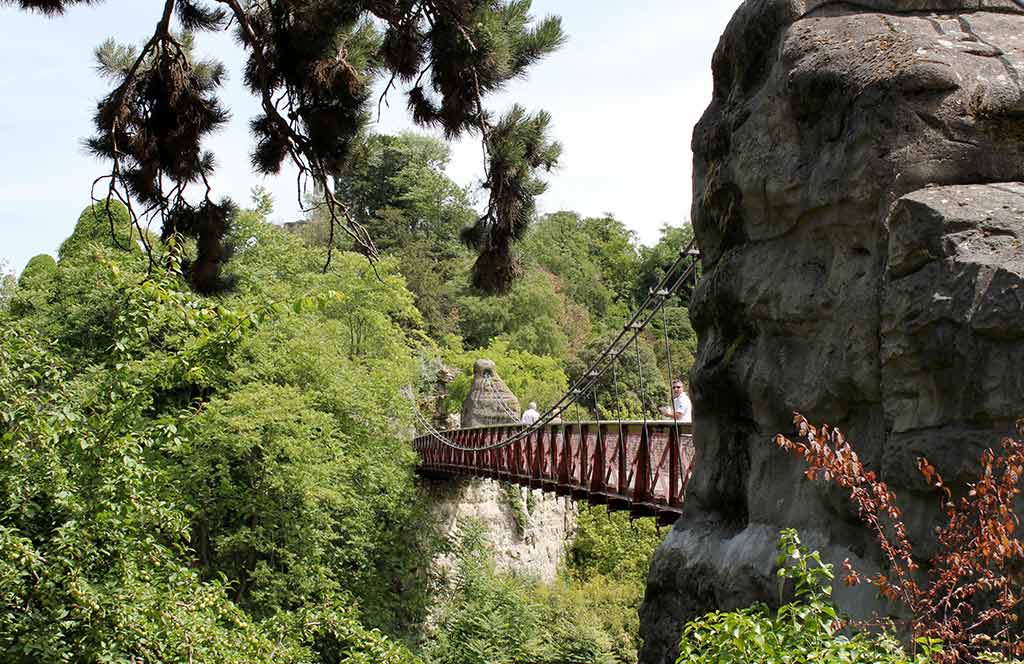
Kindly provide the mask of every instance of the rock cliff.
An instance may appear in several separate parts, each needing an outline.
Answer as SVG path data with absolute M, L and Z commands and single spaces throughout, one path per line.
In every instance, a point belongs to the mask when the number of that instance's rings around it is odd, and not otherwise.
M 694 132 L 694 223 L 705 269 L 690 311 L 701 342 L 691 379 L 695 412 L 696 460 L 684 514 L 655 556 L 641 613 L 644 664 L 672 663 L 683 621 L 713 608 L 732 608 L 777 598 L 771 567 L 774 542 L 781 527 L 797 527 L 806 541 L 834 561 L 849 557 L 869 571 L 878 556 L 840 493 L 802 479 L 802 467 L 771 445 L 774 433 L 791 433 L 793 410 L 840 427 L 905 504 L 913 540 L 924 544 L 935 504 L 913 467 L 918 456 L 927 456 L 948 479 L 967 479 L 981 449 L 994 445 L 1024 413 L 1024 148 L 1024 16 L 1011 0 L 859 0 L 855 3 L 803 0 L 747 0 L 737 11 L 714 54 L 714 98 Z M 880 609 L 869 588 L 837 595 L 841 606 L 861 616 Z
M 474 518 L 486 527 L 499 569 L 549 582 L 554 581 L 558 566 L 575 530 L 576 511 L 571 501 L 536 490 L 530 490 L 488 479 L 478 480 L 447 480 L 433 486 L 435 512 L 439 518 L 444 532 L 452 536 L 462 522 Z M 484 426 L 519 421 L 519 401 L 496 372 L 494 363 L 488 359 L 475 362 L 473 381 L 461 413 L 462 427 Z

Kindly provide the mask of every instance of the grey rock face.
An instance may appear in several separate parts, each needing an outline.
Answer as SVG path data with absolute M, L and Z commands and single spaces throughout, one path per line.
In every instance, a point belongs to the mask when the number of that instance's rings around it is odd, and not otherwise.
M 486 359 L 478 359 L 474 365 L 474 375 L 470 393 L 463 404 L 461 421 L 464 428 L 503 424 L 518 422 L 520 410 L 518 398 L 513 394 L 497 374 L 494 362 Z
M 529 490 L 516 487 L 506 488 L 494 480 L 452 480 L 434 488 L 435 513 L 439 516 L 445 534 L 451 536 L 458 531 L 460 523 L 470 519 L 477 520 L 486 527 L 498 568 L 504 571 L 532 577 L 548 583 L 553 582 L 567 546 L 575 533 L 576 513 L 573 503 L 533 489 L 533 496 L 527 499 L 525 492 Z M 465 428 L 519 422 L 519 401 L 496 372 L 493 361 L 481 359 L 474 364 L 474 377 L 469 394 L 463 404 L 461 423 Z M 516 510 L 525 522 L 517 523 Z
M 439 518 L 443 532 L 448 536 L 456 535 L 461 525 L 471 519 L 480 522 L 487 530 L 489 543 L 493 550 L 497 568 L 505 572 L 528 577 L 547 583 L 555 582 L 558 567 L 575 532 L 576 512 L 572 501 L 536 490 L 514 488 L 510 491 L 495 480 L 454 480 L 445 487 L 434 487 L 434 512 Z M 519 502 L 518 508 L 527 517 L 522 530 L 517 524 L 512 499 Z M 529 501 L 525 496 L 526 491 L 533 491 L 535 496 Z M 441 567 L 450 566 L 450 561 L 442 560 Z
M 655 557 L 641 614 L 644 664 L 673 662 L 683 621 L 710 609 L 778 601 L 769 563 L 779 528 L 793 527 L 834 561 L 848 556 L 869 569 L 877 553 L 843 497 L 822 484 L 803 481 L 801 466 L 773 447 L 772 436 L 792 429 L 792 411 L 841 427 L 904 502 L 913 541 L 923 542 L 935 504 L 913 467 L 918 456 L 927 456 L 949 480 L 966 480 L 981 449 L 995 444 L 1024 412 L 1024 270 L 1022 262 L 1024 187 L 1024 18 L 1011 1 L 862 1 L 852 4 L 787 0 L 747 0 L 735 14 L 714 55 L 714 98 L 694 132 L 694 223 L 706 269 L 690 310 L 701 341 L 692 378 L 697 462 L 688 488 L 686 512 Z M 886 610 L 864 592 L 839 594 L 839 604 L 859 615 Z

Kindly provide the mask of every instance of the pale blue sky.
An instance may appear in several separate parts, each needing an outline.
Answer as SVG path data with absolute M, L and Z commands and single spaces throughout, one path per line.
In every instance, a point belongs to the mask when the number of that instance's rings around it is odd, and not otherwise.
M 538 201 L 541 212 L 569 209 L 592 215 L 612 212 L 649 244 L 656 240 L 661 224 L 678 224 L 688 216 L 691 194 L 690 134 L 711 95 L 710 59 L 720 34 L 740 0 L 534 0 L 534 15 L 559 14 L 570 37 L 567 46 L 534 68 L 529 78 L 488 103 L 498 112 L 517 100 L 531 109 L 545 108 L 553 114 L 554 134 L 565 146 L 561 166 L 550 178 L 550 190 Z M 97 100 L 107 91 L 109 85 L 95 74 L 93 48 L 110 35 L 123 42 L 139 42 L 150 35 L 161 4 L 155 0 L 108 0 L 95 7 L 77 7 L 59 20 L 1 7 L 0 15 L 0 88 L 7 99 L 0 120 L 0 259 L 18 271 L 33 254 L 53 252 L 72 229 L 79 212 L 87 204 L 91 182 L 104 172 L 105 165 L 85 155 L 80 141 L 92 132 L 91 117 Z M 252 186 L 265 186 L 275 195 L 274 221 L 290 221 L 300 216 L 292 173 L 269 179 L 254 175 L 249 168 L 248 119 L 257 112 L 257 102 L 242 88 L 237 73 L 243 56 L 228 34 L 200 35 L 198 52 L 224 60 L 232 74 L 222 95 L 233 112 L 232 124 L 209 141 L 219 160 L 214 192 L 247 204 Z M 449 173 L 459 184 L 472 185 L 482 171 L 479 144 L 467 141 L 454 147 Z M 404 95 L 391 94 L 391 110 L 385 110 L 378 131 L 394 132 L 413 127 L 404 114 Z

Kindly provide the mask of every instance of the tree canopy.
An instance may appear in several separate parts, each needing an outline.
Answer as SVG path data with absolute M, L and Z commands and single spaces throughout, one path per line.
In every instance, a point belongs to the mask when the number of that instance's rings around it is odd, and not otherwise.
M 261 103 L 261 113 L 251 121 L 253 167 L 261 173 L 277 173 L 287 162 L 298 168 L 301 180 L 313 186 L 330 223 L 329 235 L 342 228 L 356 249 L 373 260 L 379 255 L 373 239 L 334 180 L 347 169 L 373 110 L 375 83 L 388 80 L 378 104 L 397 85 L 406 86 L 409 113 L 417 124 L 441 129 L 449 139 L 471 132 L 480 135 L 485 156 L 487 208 L 462 230 L 462 240 L 480 254 L 472 273 L 473 284 L 486 290 L 505 290 L 519 270 L 510 244 L 523 236 L 534 213 L 534 197 L 545 190 L 540 174 L 556 165 L 562 148 L 548 137 L 549 115 L 542 111 L 531 113 L 517 104 L 500 117 L 485 106 L 485 100 L 565 42 L 559 17 L 532 19 L 529 0 L 164 0 L 153 34 L 139 48 L 107 41 L 96 50 L 101 73 L 111 80 L 113 88 L 97 105 L 94 136 L 87 141 L 91 151 L 111 164 L 109 172 L 94 183 L 95 196 L 122 202 L 140 236 L 144 221 L 159 219 L 164 240 L 178 234 L 195 239 L 194 258 L 187 270 L 192 286 L 204 294 L 224 289 L 221 269 L 232 253 L 226 242 L 235 205 L 229 200 L 214 200 L 208 178 L 215 169 L 215 156 L 203 147 L 204 140 L 227 121 L 230 113 L 217 95 L 226 73 L 222 63 L 194 58 L 195 36 L 204 32 L 233 29 L 247 57 L 243 81 Z M 54 16 L 73 6 L 97 4 L 103 0 L 0 0 L 1 4 Z M 334 242 L 328 242 L 329 264 Z

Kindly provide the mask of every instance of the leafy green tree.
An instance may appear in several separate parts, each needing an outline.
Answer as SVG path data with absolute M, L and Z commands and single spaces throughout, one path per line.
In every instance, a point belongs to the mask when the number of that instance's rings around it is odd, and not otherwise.
M 637 337 L 635 344 L 631 344 L 595 383 L 591 393 L 583 395 L 582 404 L 593 414 L 603 419 L 621 418 L 626 419 L 639 419 L 644 416 L 661 418 L 657 409 L 670 401 L 668 384 L 664 377 L 659 359 L 663 357 L 663 351 L 650 335 L 642 334 Z M 578 357 L 568 363 L 567 371 L 571 383 L 578 381 L 593 361 L 599 356 L 619 332 L 613 331 L 594 337 L 580 353 Z
M 352 594 L 368 623 L 397 635 L 422 619 L 429 598 L 426 571 L 433 547 L 431 520 L 413 483 L 414 454 L 403 438 L 412 418 L 399 395 L 402 387 L 415 381 L 414 343 L 407 334 L 423 324 L 392 258 L 382 260 L 375 272 L 357 254 L 340 254 L 328 274 L 321 274 L 318 252 L 268 224 L 252 211 L 236 218 L 230 242 L 244 248 L 236 254 L 229 275 L 236 279 L 236 293 L 228 300 L 249 308 L 259 302 L 300 304 L 298 310 L 255 329 L 240 345 L 219 388 L 193 423 L 192 444 L 174 465 L 182 471 L 183 501 L 195 506 L 193 540 L 196 551 L 206 554 L 202 568 L 211 577 L 223 574 L 234 582 L 238 601 L 255 612 L 296 606 L 310 598 Z M 339 295 L 311 307 L 313 294 L 335 291 Z
M 574 578 L 587 579 L 600 575 L 615 581 L 629 581 L 642 592 L 648 573 L 653 553 L 663 538 L 656 526 L 654 519 L 630 519 L 628 514 L 623 512 L 608 512 L 605 507 L 590 507 L 581 505 L 577 517 L 577 532 L 567 555 L 567 570 Z
M 52 292 L 57 269 L 55 260 L 47 254 L 39 254 L 30 259 L 19 278 L 15 281 L 13 275 L 4 275 L 4 305 L 16 316 L 24 316 L 36 310 L 44 308 Z
M 337 189 L 350 204 L 351 213 L 370 232 L 381 251 L 394 251 L 420 240 L 428 240 L 432 256 L 448 259 L 463 253 L 458 237 L 459 231 L 474 221 L 476 214 L 472 209 L 466 192 L 448 178 L 444 171 L 450 159 L 450 149 L 444 142 L 429 136 L 407 132 L 394 136 L 371 134 L 356 145 L 354 155 L 345 169 L 336 179 Z
M 57 347 L 28 331 L 20 320 L 0 321 L 0 490 L 4 507 L 0 521 L 0 648 L 10 662 L 208 661 L 229 662 L 336 662 L 336 653 L 350 653 L 351 661 L 412 663 L 412 656 L 360 625 L 353 609 L 338 598 L 328 602 L 310 601 L 295 614 L 278 613 L 264 621 L 254 620 L 231 601 L 223 581 L 200 579 L 182 542 L 187 541 L 189 520 L 181 504 L 167 498 L 176 494 L 171 475 L 159 459 L 180 449 L 195 411 L 190 407 L 161 407 L 159 395 L 172 386 L 194 384 L 221 372 L 215 370 L 261 316 L 203 304 L 178 290 L 173 277 L 134 283 L 125 290 L 126 304 L 116 319 L 109 360 L 100 370 L 77 373 L 54 353 Z
M 23 273 L 18 296 L 12 304 L 12 314 L 23 320 L 59 345 L 62 358 L 80 367 L 102 357 L 113 344 L 114 322 L 126 304 L 125 293 L 142 278 L 148 267 L 147 259 L 136 243 L 137 234 L 130 239 L 131 229 L 126 210 L 119 203 L 106 208 L 101 204 L 91 204 L 83 210 L 72 234 L 60 247 L 59 261 L 55 266 L 52 258 L 42 255 L 34 258 Z M 111 236 L 107 211 L 115 221 L 115 237 Z
M 279 641 L 281 661 L 339 661 L 327 652 L 345 653 L 343 661 L 410 661 L 408 654 L 363 628 L 364 623 L 394 634 L 406 633 L 422 620 L 427 605 L 434 530 L 413 480 L 414 455 L 403 438 L 412 418 L 398 401 L 400 387 L 413 380 L 422 323 L 392 259 L 382 260 L 374 272 L 359 255 L 345 253 L 325 275 L 317 251 L 264 222 L 265 205 L 235 217 L 229 238 L 239 249 L 227 275 L 237 284 L 230 297 L 206 298 L 183 291 L 175 245 L 159 261 L 172 271 L 155 270 L 147 279 L 147 256 L 94 243 L 67 253 L 54 268 L 52 291 L 41 307 L 9 321 L 20 329 L 37 329 L 54 339 L 48 350 L 60 363 L 72 396 L 54 395 L 78 427 L 59 445 L 94 450 L 115 431 L 134 450 L 133 457 L 111 456 L 143 474 L 147 483 L 133 495 L 100 495 L 66 527 L 75 537 L 98 538 L 93 546 L 79 545 L 82 566 L 134 555 L 124 566 L 151 590 L 153 609 L 185 593 L 217 609 L 202 620 L 252 626 L 252 639 L 272 644 L 240 650 L 239 661 L 266 661 Z M 72 567 L 69 572 L 116 589 L 109 599 L 131 607 L 137 586 L 105 572 L 91 576 Z M 104 521 L 135 513 L 127 500 L 150 519 L 122 538 L 102 537 Z M 189 659 L 172 638 L 143 625 L 132 629 L 177 662 Z M 43 525 L 64 522 L 44 495 L 25 508 Z M 30 653 L 26 635 L 38 627 L 0 626 L 0 637 Z M 112 612 L 113 623 L 81 628 L 90 638 L 103 639 L 124 612 Z M 79 637 L 52 633 L 52 647 L 75 653 Z M 58 485 L 75 502 L 97 487 L 93 484 Z M 178 580 L 166 588 L 148 565 L 152 563 Z M 46 431 L 16 431 L 11 440 L 21 445 Z M 115 406 L 124 410 L 116 425 L 99 417 Z M 242 637 L 229 631 L 211 638 L 222 646 Z M 65 595 L 54 596 L 55 612 L 73 609 Z M 100 472 L 100 463 L 86 456 L 80 465 L 90 473 Z M 141 657 L 137 644 L 122 640 L 117 647 Z M 28 402 L 13 407 L 6 422 L 16 421 Z M 148 546 L 165 546 L 165 552 L 145 559 Z M 175 616 L 186 635 L 192 623 Z M 116 390 L 131 390 L 129 404 Z M 236 661 L 211 654 L 207 661 Z M 61 451 L 54 459 L 78 459 Z M 62 560 L 48 549 L 46 559 Z M 12 359 L 29 351 L 14 349 Z
M 561 292 L 561 283 L 555 276 L 541 270 L 531 270 L 504 295 L 497 297 L 468 292 L 458 298 L 458 311 L 461 331 L 468 347 L 484 347 L 500 336 L 512 347 L 525 350 L 535 354 L 556 357 L 573 356 L 588 337 L 591 323 L 585 309 L 573 302 Z
M 586 662 L 590 664 L 624 664 L 635 660 L 636 653 L 623 650 L 596 610 L 595 598 L 576 593 L 547 589 L 529 580 L 495 572 L 493 557 L 482 526 L 471 522 L 465 524 L 454 543 L 455 567 L 449 590 L 437 610 L 423 650 L 423 656 L 430 664 L 485 664 L 489 662 L 502 662 L 510 664 L 559 664 L 571 662 Z
M 468 280 L 470 261 L 468 253 L 458 240 L 459 231 L 475 221 L 476 215 L 464 190 L 453 182 L 444 172 L 450 156 L 448 146 L 435 138 L 404 132 L 398 136 L 372 135 L 358 144 L 351 162 L 335 181 L 341 196 L 351 202 L 351 213 L 368 231 L 381 251 L 398 256 L 400 269 L 423 317 L 428 332 L 438 338 L 455 331 L 457 322 L 456 295 Z M 309 225 L 319 241 L 326 241 L 326 219 L 316 218 Z M 341 246 L 351 246 L 350 242 L 342 241 Z
M 697 350 L 697 336 L 689 319 L 689 311 L 683 307 L 666 304 L 663 309 L 651 322 L 652 345 L 658 358 L 662 374 L 668 383 L 675 378 L 686 379 L 694 363 Z
M 533 228 L 523 244 L 524 251 L 544 269 L 556 275 L 564 283 L 568 296 L 586 307 L 595 323 L 616 316 L 623 316 L 632 308 L 634 287 L 637 277 L 639 257 L 633 233 L 614 217 L 584 218 L 573 212 L 559 212 L 542 217 Z
M 195 258 L 189 265 L 190 282 L 203 293 L 225 288 L 219 272 L 229 253 L 224 241 L 235 210 L 231 201 L 212 201 L 208 187 L 200 202 L 186 197 L 187 184 L 208 183 L 216 162 L 203 141 L 226 122 L 229 113 L 217 95 L 226 71 L 220 63 L 193 58 L 195 35 L 235 27 L 237 40 L 247 54 L 244 83 L 261 101 L 261 114 L 250 122 L 255 144 L 251 162 L 262 173 L 277 173 L 287 161 L 297 167 L 301 177 L 323 193 L 331 237 L 339 224 L 361 251 L 373 258 L 377 253 L 371 238 L 354 218 L 334 185 L 370 116 L 374 83 L 389 76 L 384 95 L 397 83 L 408 86 L 408 106 L 415 123 L 442 129 L 447 138 L 478 132 L 486 154 L 488 206 L 464 239 L 482 254 L 474 273 L 476 286 L 504 290 L 515 273 L 511 242 L 523 235 L 532 217 L 534 197 L 545 189 L 539 173 L 556 165 L 561 147 L 546 136 L 550 117 L 542 111 L 532 115 L 517 105 L 498 118 L 484 106 L 485 99 L 528 71 L 531 65 L 559 48 L 565 39 L 557 16 L 533 22 L 529 0 L 471 0 L 453 3 L 442 0 L 332 0 L 245 2 L 238 0 L 165 0 L 153 33 L 140 48 L 121 46 L 110 40 L 97 50 L 100 71 L 112 81 L 113 91 L 99 103 L 95 118 L 96 134 L 87 142 L 92 152 L 111 163 L 110 173 L 101 181 L 108 200 L 134 200 L 132 222 L 159 217 L 164 240 L 179 234 L 195 239 Z M 76 5 L 94 4 L 97 0 L 0 0 L 0 4 L 56 16 Z
M 73 232 L 61 245 L 58 251 L 58 256 L 60 260 L 89 251 L 97 245 L 127 251 L 139 251 L 138 242 L 144 238 L 148 240 L 148 236 L 140 235 L 132 223 L 128 209 L 118 201 L 107 201 L 88 205 L 80 215 Z

